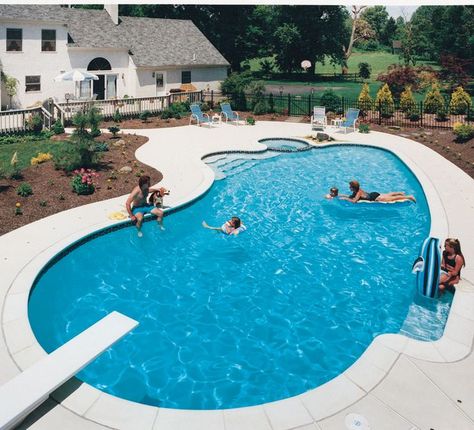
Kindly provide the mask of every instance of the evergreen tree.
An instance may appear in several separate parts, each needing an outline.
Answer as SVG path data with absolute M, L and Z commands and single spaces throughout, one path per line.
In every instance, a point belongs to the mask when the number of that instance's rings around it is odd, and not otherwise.
M 373 100 L 371 96 L 370 95 L 370 89 L 368 84 L 364 83 L 358 98 L 358 105 L 359 109 L 363 112 L 365 112 L 371 109 Z
M 460 86 L 452 93 L 449 107 L 452 114 L 465 114 L 469 108 L 471 110 L 472 102 L 470 95 Z
M 376 97 L 376 106 L 381 112 L 383 117 L 389 117 L 393 115 L 394 109 L 394 102 L 393 97 L 388 84 L 384 84 L 379 90 Z
M 406 86 L 400 97 L 400 107 L 402 111 L 408 114 L 412 113 L 415 109 L 416 108 L 416 104 L 411 88 L 411 86 Z
M 427 113 L 436 113 L 441 110 L 445 109 L 445 104 L 444 97 L 441 95 L 439 87 L 437 83 L 434 83 L 431 88 L 428 92 L 425 97 L 424 104 L 424 111 Z

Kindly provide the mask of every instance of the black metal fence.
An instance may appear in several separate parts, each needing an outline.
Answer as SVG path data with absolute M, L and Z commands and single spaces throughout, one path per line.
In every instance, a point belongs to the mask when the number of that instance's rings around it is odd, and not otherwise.
M 389 103 L 380 103 L 374 102 L 361 104 L 358 100 L 345 98 L 334 98 L 330 100 L 309 94 L 305 95 L 281 95 L 267 94 L 258 97 L 253 94 L 241 94 L 227 96 L 235 110 L 250 111 L 261 113 L 276 113 L 291 116 L 311 116 L 314 106 L 325 106 L 329 116 L 343 115 L 349 107 L 360 109 L 360 117 L 368 122 L 383 125 L 406 127 L 452 128 L 455 123 L 468 123 L 474 126 L 474 110 L 472 106 L 468 107 L 463 113 L 451 113 L 448 108 L 443 112 L 434 113 L 426 109 L 423 102 L 415 103 L 408 108 L 403 109 L 399 102 Z M 214 108 L 222 98 L 210 93 L 205 96 L 204 101 Z M 260 105 L 257 110 L 255 105 L 260 101 Z

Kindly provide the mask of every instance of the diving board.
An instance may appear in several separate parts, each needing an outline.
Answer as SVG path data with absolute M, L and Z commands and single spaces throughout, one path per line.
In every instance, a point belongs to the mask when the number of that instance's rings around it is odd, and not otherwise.
M 49 394 L 85 367 L 99 355 L 137 326 L 138 322 L 118 312 L 112 312 L 32 366 L 0 387 L 0 430 L 11 428 L 20 422 L 32 411 L 48 398 Z

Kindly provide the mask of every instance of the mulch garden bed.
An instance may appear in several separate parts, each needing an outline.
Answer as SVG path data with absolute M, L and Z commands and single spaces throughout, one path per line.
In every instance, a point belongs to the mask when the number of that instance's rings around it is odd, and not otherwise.
M 2 203 L 0 207 L 0 235 L 42 218 L 67 209 L 128 194 L 138 182 L 138 175 L 147 174 L 151 177 L 152 184 L 156 182 L 158 176 L 155 170 L 137 161 L 134 154 L 137 148 L 144 144 L 149 139 L 142 136 L 128 135 L 122 135 L 114 139 L 111 134 L 103 134 L 94 140 L 99 141 L 106 141 L 109 145 L 109 151 L 105 152 L 97 169 L 99 175 L 95 192 L 90 195 L 78 195 L 73 192 L 70 184 L 72 177 L 63 171 L 54 169 L 54 165 L 52 161 L 29 167 L 22 171 L 23 179 L 18 180 L 8 179 L 0 179 L 0 198 Z M 27 182 L 32 186 L 33 194 L 27 197 L 17 195 L 17 187 L 23 182 Z M 132 169 L 130 173 L 118 173 L 118 170 L 126 166 Z M 22 215 L 15 215 L 16 203 L 21 204 Z M 68 135 L 62 135 L 63 140 Z
M 103 158 L 97 170 L 99 174 L 97 190 L 91 195 L 76 195 L 71 188 L 71 176 L 55 169 L 52 161 L 28 168 L 23 171 L 23 180 L 0 179 L 0 235 L 47 216 L 70 208 L 127 194 L 137 184 L 139 174 L 147 174 L 151 176 L 151 182 L 155 183 L 158 177 L 156 171 L 137 161 L 134 156 L 135 150 L 147 141 L 145 137 L 133 135 L 121 135 L 114 139 L 111 134 L 104 134 L 95 140 L 109 142 L 109 151 L 103 153 Z M 451 130 L 408 128 L 393 129 L 370 123 L 371 130 L 389 133 L 409 138 L 431 148 L 452 162 L 474 178 L 474 139 L 462 144 L 454 141 L 455 137 Z M 126 119 L 119 124 L 121 129 L 168 127 L 187 125 L 190 118 L 164 120 L 154 116 L 146 123 L 138 119 Z M 258 121 L 286 121 L 289 117 L 275 114 L 253 115 L 243 112 L 242 117 L 252 116 Z M 33 194 L 27 197 L 17 196 L 16 189 L 23 182 L 27 182 L 32 186 Z M 132 168 L 131 173 L 117 173 L 124 165 Z M 21 204 L 22 215 L 15 215 L 15 206 L 17 202 Z M 107 127 L 115 123 L 109 122 L 100 126 Z M 302 117 L 301 122 L 309 122 L 309 118 Z M 54 139 L 65 139 L 68 135 L 62 135 Z

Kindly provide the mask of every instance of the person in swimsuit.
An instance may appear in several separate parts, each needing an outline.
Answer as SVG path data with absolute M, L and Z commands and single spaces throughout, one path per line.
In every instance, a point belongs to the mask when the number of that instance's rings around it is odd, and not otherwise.
M 164 229 L 162 222 L 163 216 L 163 210 L 156 207 L 152 204 L 148 204 L 147 201 L 148 193 L 158 191 L 158 190 L 150 188 L 150 184 L 151 178 L 147 175 L 143 175 L 139 178 L 138 185 L 132 191 L 126 201 L 126 208 L 130 218 L 136 225 L 138 232 L 138 236 L 142 238 L 143 234 L 141 228 L 143 220 L 145 214 L 150 213 L 157 216 L 157 221 L 163 231 Z
M 337 187 L 331 187 L 328 194 L 324 197 L 327 199 L 347 198 L 346 199 L 350 196 L 347 195 L 339 194 L 339 191 Z
M 349 182 L 349 187 L 352 193 L 352 194 L 347 197 L 339 197 L 339 198 L 350 201 L 356 203 L 361 200 L 380 202 L 393 202 L 397 201 L 410 200 L 416 203 L 416 199 L 411 195 L 407 195 L 403 192 L 394 192 L 386 193 L 382 194 L 377 192 L 372 192 L 368 193 L 361 188 L 359 182 L 355 180 Z
M 202 226 L 208 229 L 219 231 L 225 234 L 230 235 L 237 235 L 241 232 L 245 231 L 246 229 L 245 225 L 242 224 L 241 219 L 237 217 L 233 217 L 227 221 L 220 227 L 214 227 L 210 226 L 204 221 L 202 222 Z
M 446 290 L 454 292 L 455 288 L 454 286 L 459 282 L 461 273 L 461 268 L 465 266 L 465 260 L 461 250 L 460 242 L 456 239 L 449 238 L 445 240 L 444 249 L 442 256 L 441 269 L 442 270 L 440 278 L 439 290 L 441 295 Z

